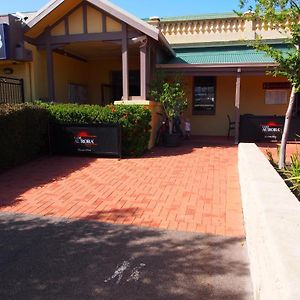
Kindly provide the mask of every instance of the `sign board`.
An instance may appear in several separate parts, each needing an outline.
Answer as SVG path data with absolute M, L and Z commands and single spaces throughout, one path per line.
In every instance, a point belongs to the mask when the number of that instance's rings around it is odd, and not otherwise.
M 282 136 L 284 126 L 285 118 L 284 116 L 264 116 L 246 115 L 242 115 L 240 121 L 240 142 L 259 142 L 280 141 Z M 297 117 L 293 117 L 291 121 L 288 140 L 292 141 L 295 140 L 299 140 L 300 128 L 300 119 Z
M 284 122 L 281 121 L 283 120 L 269 120 L 271 121 L 263 122 L 260 125 L 262 136 L 264 140 L 273 140 L 277 141 L 281 140 L 282 134 L 283 132 Z
M 8 43 L 8 25 L 6 24 L 0 24 L 0 60 L 4 60 L 9 58 Z
M 50 128 L 50 146 L 52 152 L 62 154 L 76 154 L 85 155 L 89 154 L 121 157 L 121 128 L 119 124 L 83 125 L 62 125 L 52 124 Z

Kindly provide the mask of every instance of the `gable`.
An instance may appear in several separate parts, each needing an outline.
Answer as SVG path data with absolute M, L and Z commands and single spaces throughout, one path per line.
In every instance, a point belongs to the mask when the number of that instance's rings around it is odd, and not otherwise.
M 50 2 L 37 13 L 36 16 L 29 20 L 27 24 L 28 28 L 25 35 L 31 38 L 36 38 L 44 32 L 47 28 L 51 27 L 51 34 L 55 36 L 68 33 L 71 34 L 79 34 L 85 32 L 93 33 L 98 32 L 114 32 L 121 31 L 122 25 L 123 22 L 156 40 L 159 40 L 159 31 L 154 27 L 132 15 L 106 0 L 88 0 L 84 1 L 80 0 L 55 0 Z M 105 15 L 105 19 L 104 21 L 103 15 Z

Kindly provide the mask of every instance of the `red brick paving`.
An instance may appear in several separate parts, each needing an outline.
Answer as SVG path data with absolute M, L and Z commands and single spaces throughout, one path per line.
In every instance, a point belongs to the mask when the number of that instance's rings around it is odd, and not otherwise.
M 142 158 L 136 159 L 124 159 L 120 161 L 116 159 L 67 157 L 46 157 L 4 173 L 0 177 L 1 186 L 0 195 L 0 211 L 24 213 L 47 216 L 56 216 L 75 219 L 87 219 L 113 223 L 155 227 L 164 229 L 189 231 L 231 236 L 244 236 L 243 222 L 237 166 L 237 147 L 222 146 L 202 147 L 196 142 L 190 142 L 175 149 L 168 148 L 158 149 Z
M 267 152 L 271 152 L 273 157 L 274 161 L 278 163 L 279 159 L 278 152 L 278 147 L 280 147 L 280 143 L 257 143 L 257 145 L 261 150 L 263 153 L 263 154 L 267 156 Z M 290 161 L 291 155 L 295 154 L 299 154 L 300 156 L 300 144 L 294 142 L 292 143 L 287 144 L 286 157 L 286 162 L 289 163 Z

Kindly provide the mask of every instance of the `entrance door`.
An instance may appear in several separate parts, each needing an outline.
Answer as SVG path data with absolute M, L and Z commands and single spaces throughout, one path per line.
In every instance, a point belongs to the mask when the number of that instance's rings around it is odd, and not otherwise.
M 121 100 L 123 95 L 122 80 L 122 71 L 113 71 L 112 74 L 112 92 L 113 100 Z M 140 74 L 139 70 L 131 70 L 133 71 L 129 71 L 129 95 L 132 96 L 140 96 Z

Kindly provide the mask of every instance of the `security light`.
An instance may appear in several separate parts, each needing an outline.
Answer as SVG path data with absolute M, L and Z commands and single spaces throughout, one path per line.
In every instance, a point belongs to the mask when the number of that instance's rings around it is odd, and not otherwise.
M 141 46 L 145 46 L 147 43 L 147 37 L 148 36 L 145 35 L 141 36 L 135 37 L 131 39 L 133 43 L 137 44 L 138 43 L 142 44 L 141 45 Z

